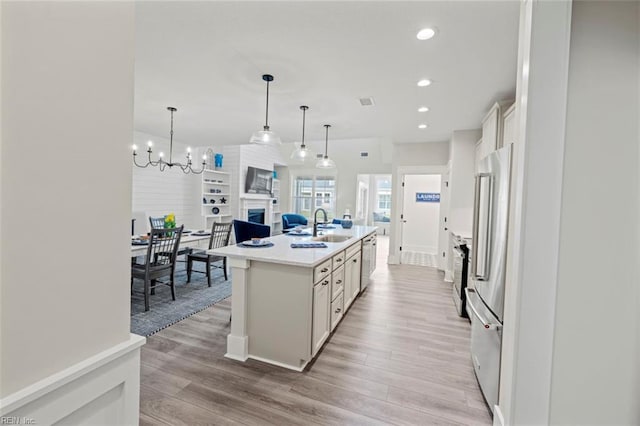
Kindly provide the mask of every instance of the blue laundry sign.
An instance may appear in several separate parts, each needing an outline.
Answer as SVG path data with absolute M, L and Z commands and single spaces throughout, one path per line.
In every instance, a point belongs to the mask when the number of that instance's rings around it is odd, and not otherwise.
M 417 192 L 416 195 L 416 202 L 430 202 L 439 203 L 440 201 L 440 193 L 425 193 Z

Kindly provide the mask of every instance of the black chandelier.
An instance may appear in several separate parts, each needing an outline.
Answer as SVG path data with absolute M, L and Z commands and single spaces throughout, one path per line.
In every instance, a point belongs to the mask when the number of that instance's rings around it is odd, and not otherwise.
M 170 147 L 169 160 L 168 162 L 163 160 L 164 156 L 163 152 L 159 152 L 159 159 L 153 162 L 151 156 L 153 143 L 149 141 L 147 150 L 148 156 L 148 160 L 146 164 L 138 164 L 136 160 L 137 152 L 137 146 L 133 144 L 133 159 L 134 165 L 141 168 L 145 168 L 149 166 L 158 167 L 160 171 L 164 171 L 167 167 L 172 168 L 175 166 L 179 167 L 185 174 L 191 173 L 195 174 L 199 174 L 203 173 L 205 166 L 206 155 L 203 155 L 202 169 L 198 170 L 194 170 L 192 167 L 191 147 L 187 147 L 187 152 L 186 156 L 187 162 L 183 164 L 179 162 L 173 162 L 172 158 L 173 138 L 173 113 L 178 110 L 174 107 L 167 107 L 171 115 L 170 140 Z

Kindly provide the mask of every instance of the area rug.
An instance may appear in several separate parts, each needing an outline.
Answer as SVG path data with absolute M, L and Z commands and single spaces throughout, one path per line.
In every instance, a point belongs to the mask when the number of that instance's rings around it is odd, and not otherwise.
M 142 280 L 134 280 L 134 292 L 131 296 L 131 332 L 143 336 L 149 336 L 188 317 L 209 307 L 231 295 L 231 280 L 225 281 L 222 269 L 212 268 L 212 286 L 208 288 L 206 274 L 192 273 L 192 281 L 186 285 L 186 275 L 185 264 L 180 262 L 176 268 L 175 278 L 176 288 L 176 300 L 172 301 L 170 288 L 166 286 L 159 286 L 156 290 L 155 295 L 150 296 L 150 311 L 144 312 L 144 297 L 143 290 L 144 286 Z

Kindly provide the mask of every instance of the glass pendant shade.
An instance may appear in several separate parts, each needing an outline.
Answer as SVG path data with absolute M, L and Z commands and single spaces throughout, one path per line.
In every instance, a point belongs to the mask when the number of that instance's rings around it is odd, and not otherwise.
M 258 144 L 263 145 L 277 145 L 281 144 L 281 140 L 279 136 L 274 132 L 268 130 L 268 127 L 265 127 L 265 130 L 255 131 L 250 139 L 250 143 Z
M 292 160 L 296 160 L 302 162 L 304 162 L 313 156 L 311 152 L 305 147 L 307 146 L 302 146 L 298 147 L 292 152 L 291 157 Z
M 262 130 L 254 132 L 251 137 L 249 141 L 250 143 L 262 145 L 279 145 L 282 143 L 280 137 L 274 132 L 270 131 L 268 123 L 269 101 L 269 83 L 274 80 L 274 76 L 266 74 L 261 77 L 267 83 L 266 100 L 266 107 L 265 124 Z
M 321 159 L 318 160 L 316 164 L 316 168 L 327 169 L 332 169 L 336 167 L 335 162 L 326 156 Z
M 328 132 L 330 125 L 326 124 L 324 126 L 326 130 L 325 147 L 325 152 L 323 158 L 319 159 L 316 163 L 316 168 L 325 169 L 332 169 L 336 167 L 335 162 L 328 157 Z
M 303 112 L 302 138 L 301 145 L 295 149 L 292 153 L 290 158 L 298 162 L 304 162 L 309 158 L 313 157 L 313 153 L 306 147 L 304 137 L 305 139 L 305 125 L 306 111 L 310 108 L 304 105 L 299 107 Z

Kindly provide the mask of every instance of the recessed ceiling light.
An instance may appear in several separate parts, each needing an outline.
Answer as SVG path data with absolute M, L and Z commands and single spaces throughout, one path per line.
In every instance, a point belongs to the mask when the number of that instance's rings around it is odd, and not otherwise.
M 418 81 L 417 85 L 420 87 L 425 87 L 430 85 L 431 84 L 431 80 L 427 79 L 423 79 L 423 80 Z
M 427 40 L 432 38 L 435 34 L 436 33 L 434 29 L 430 28 L 426 28 L 419 31 L 416 36 L 418 40 Z
M 417 127 L 420 129 L 426 129 L 428 126 L 425 124 L 421 124 Z
M 428 112 L 429 110 L 429 108 L 425 106 L 423 106 L 418 108 L 418 112 Z

